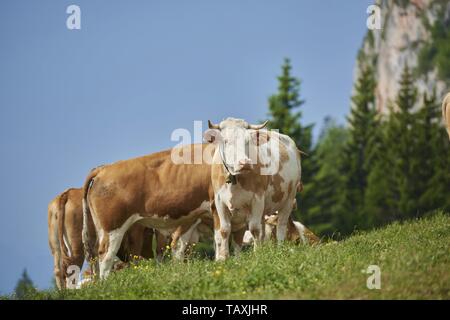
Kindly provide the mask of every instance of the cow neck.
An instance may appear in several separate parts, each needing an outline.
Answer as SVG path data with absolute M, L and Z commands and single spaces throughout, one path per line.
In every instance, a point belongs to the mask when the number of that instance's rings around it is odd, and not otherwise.
M 237 182 L 236 175 L 233 175 L 229 169 L 226 163 L 225 155 L 223 151 L 223 143 L 220 143 L 219 146 L 219 152 L 221 159 L 223 165 L 228 173 L 225 181 L 227 184 L 231 183 L 232 185 L 236 185 Z

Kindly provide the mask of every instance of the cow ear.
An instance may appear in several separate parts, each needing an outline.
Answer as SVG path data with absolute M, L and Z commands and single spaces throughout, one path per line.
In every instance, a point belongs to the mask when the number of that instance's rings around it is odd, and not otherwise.
M 215 129 L 210 129 L 206 130 L 203 136 L 204 141 L 208 143 L 217 143 L 221 141 L 221 134 L 219 130 Z
M 257 145 L 258 146 L 264 145 L 266 143 L 270 140 L 270 136 L 267 130 L 256 130 L 251 133 L 251 135 L 253 143 Z

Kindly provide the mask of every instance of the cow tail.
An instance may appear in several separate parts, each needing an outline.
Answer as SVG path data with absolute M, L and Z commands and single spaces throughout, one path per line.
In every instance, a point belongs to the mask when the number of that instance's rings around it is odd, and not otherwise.
M 69 189 L 61 194 L 58 198 L 57 208 L 58 230 L 58 239 L 60 244 L 61 260 L 62 271 L 64 275 L 66 272 L 65 268 L 69 259 L 69 254 L 68 249 L 64 240 L 64 235 L 65 207 L 68 199 L 68 195 Z
M 95 272 L 96 268 L 96 263 L 94 263 L 95 254 L 94 247 L 92 243 L 93 235 L 90 234 L 89 227 L 89 219 L 92 219 L 91 210 L 89 204 L 88 197 L 88 193 L 96 176 L 99 172 L 99 168 L 94 168 L 89 174 L 84 183 L 83 188 L 83 197 L 82 201 L 83 213 L 83 218 L 82 239 L 85 255 L 85 257 L 91 267 L 91 271 Z

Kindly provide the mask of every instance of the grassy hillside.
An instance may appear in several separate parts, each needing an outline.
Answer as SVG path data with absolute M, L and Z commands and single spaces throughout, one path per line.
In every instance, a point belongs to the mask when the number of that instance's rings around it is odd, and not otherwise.
M 267 244 L 256 252 L 244 252 L 240 258 L 233 258 L 223 263 L 217 263 L 204 259 L 193 259 L 185 263 L 171 261 L 163 264 L 157 264 L 153 261 L 141 262 L 129 268 L 111 275 L 108 280 L 91 285 L 83 289 L 62 292 L 50 291 L 39 292 L 30 298 L 43 299 L 249 299 L 253 298 L 272 299 L 329 299 L 401 299 L 427 299 L 431 298 L 450 299 L 450 215 L 439 213 L 427 218 L 401 223 L 395 223 L 379 230 L 355 235 L 348 239 L 339 243 L 333 242 L 313 247 L 286 245 L 279 247 Z M 369 290 L 366 286 L 366 280 L 369 275 L 361 272 L 374 263 L 381 268 L 381 290 Z

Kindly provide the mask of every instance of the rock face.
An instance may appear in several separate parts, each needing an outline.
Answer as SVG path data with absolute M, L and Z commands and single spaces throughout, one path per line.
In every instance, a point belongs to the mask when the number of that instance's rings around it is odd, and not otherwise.
M 419 93 L 419 98 L 424 92 L 431 93 L 435 87 L 438 99 L 441 99 L 449 89 L 449 80 L 438 76 L 437 66 L 433 66 L 425 71 L 418 69 L 419 57 L 424 46 L 434 41 L 431 30 L 436 21 L 442 22 L 446 28 L 450 28 L 450 0 L 378 0 L 374 3 L 381 8 L 381 30 L 368 30 L 359 53 L 354 74 L 356 80 L 363 65 L 373 65 L 377 81 L 376 96 L 376 107 L 379 112 L 385 114 L 389 112 L 389 105 L 394 106 L 395 97 L 399 88 L 398 82 L 406 63 L 412 69 L 417 76 L 417 86 Z

